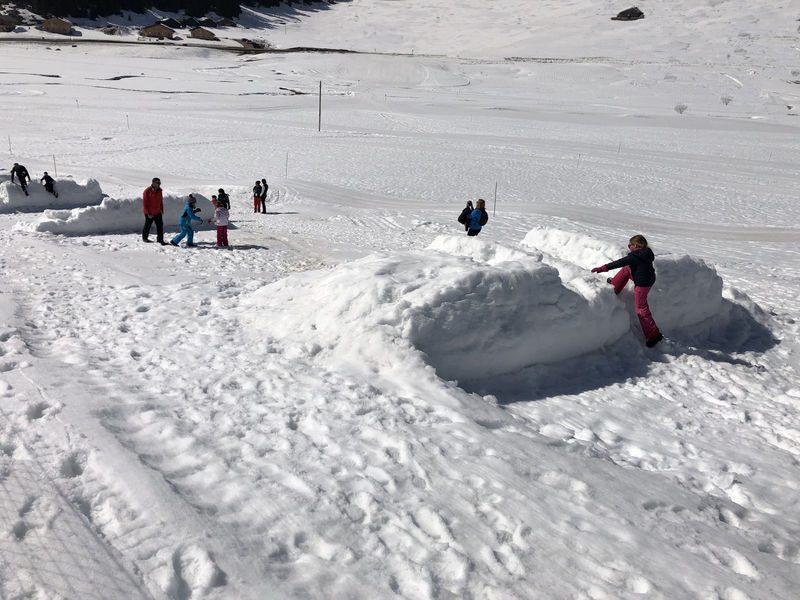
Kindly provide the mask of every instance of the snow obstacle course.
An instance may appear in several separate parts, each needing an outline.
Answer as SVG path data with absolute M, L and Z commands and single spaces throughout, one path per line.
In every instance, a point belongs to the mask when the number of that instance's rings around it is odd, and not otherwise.
M 40 232 L 48 232 L 65 235 L 76 236 L 115 233 L 128 233 L 140 231 L 143 224 L 142 203 L 141 198 L 105 198 L 98 205 L 86 206 L 69 210 L 46 210 L 33 224 L 21 226 Z M 165 195 L 163 199 L 164 208 L 163 219 L 165 230 L 174 230 L 179 228 L 179 219 L 185 200 L 184 196 Z M 213 217 L 214 208 L 209 199 L 195 192 L 197 203 L 196 207 L 200 209 L 198 215 L 205 221 Z M 203 223 L 193 223 L 193 227 L 197 230 L 213 228 L 213 224 Z
M 403 361 L 402 353 L 415 351 L 446 380 L 485 378 L 517 371 L 533 365 L 553 364 L 610 346 L 629 333 L 639 341 L 642 336 L 633 308 L 632 288 L 616 296 L 604 277 L 589 273 L 589 265 L 604 264 L 620 254 L 615 246 L 588 237 L 552 229 L 532 229 L 519 248 L 510 248 L 498 243 L 459 236 L 438 236 L 427 250 L 372 256 L 339 266 L 331 271 L 309 272 L 288 277 L 254 294 L 252 304 L 267 307 L 268 320 L 254 322 L 258 332 L 293 341 L 352 364 Z M 658 259 L 659 278 L 650 297 L 655 320 L 665 332 L 691 330 L 710 332 L 701 326 L 725 315 L 722 280 L 713 268 L 694 258 L 665 256 Z
M 58 198 L 48 192 L 40 182 L 34 180 L 27 184 L 28 196 L 24 193 L 19 183 L 13 183 L 6 177 L 0 184 L 0 213 L 27 212 L 35 212 L 47 209 L 70 209 L 100 204 L 104 196 L 99 183 L 94 179 L 88 179 L 77 181 L 71 178 L 60 178 L 55 180 L 55 188 Z

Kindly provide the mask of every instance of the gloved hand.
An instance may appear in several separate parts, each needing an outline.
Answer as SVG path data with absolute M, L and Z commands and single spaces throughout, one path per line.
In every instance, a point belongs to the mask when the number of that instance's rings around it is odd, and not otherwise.
M 609 268 L 605 265 L 602 266 L 593 268 L 591 270 L 592 273 L 598 273 L 607 272 Z

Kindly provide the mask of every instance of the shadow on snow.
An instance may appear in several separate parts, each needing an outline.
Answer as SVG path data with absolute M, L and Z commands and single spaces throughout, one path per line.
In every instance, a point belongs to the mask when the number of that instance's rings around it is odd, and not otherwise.
M 667 332 L 667 339 L 654 348 L 646 348 L 636 323 L 634 329 L 610 346 L 573 358 L 553 364 L 534 365 L 506 375 L 458 381 L 459 385 L 467 392 L 495 396 L 500 405 L 541 400 L 556 396 L 577 394 L 627 382 L 633 379 L 646 377 L 654 363 L 663 363 L 682 356 L 697 356 L 708 361 L 763 371 L 765 367 L 753 361 L 752 353 L 763 353 L 776 346 L 780 341 L 764 323 L 769 318 L 756 304 L 749 308 L 728 300 L 723 300 L 723 311 L 717 316 L 687 330 Z

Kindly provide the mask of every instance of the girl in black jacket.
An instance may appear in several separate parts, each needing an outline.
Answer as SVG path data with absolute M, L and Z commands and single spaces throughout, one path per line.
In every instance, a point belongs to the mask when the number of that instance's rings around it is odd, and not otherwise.
M 654 254 L 648 246 L 647 240 L 641 235 L 635 235 L 630 240 L 628 246 L 629 254 L 620 259 L 592 269 L 593 273 L 605 272 L 615 269 L 621 269 L 616 275 L 608 280 L 614 287 L 615 294 L 619 294 L 631 278 L 634 282 L 634 293 L 636 313 L 645 336 L 647 347 L 652 347 L 662 340 L 663 336 L 657 326 L 651 314 L 647 300 L 651 287 L 655 283 L 656 277 L 653 265 L 654 261 Z

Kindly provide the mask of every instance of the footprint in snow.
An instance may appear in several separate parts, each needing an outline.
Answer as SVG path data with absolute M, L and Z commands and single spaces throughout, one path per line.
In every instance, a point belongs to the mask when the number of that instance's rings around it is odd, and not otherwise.
M 758 550 L 763 553 L 772 555 L 784 561 L 800 564 L 800 543 L 795 542 L 769 541 L 758 544 Z
M 37 420 L 43 417 L 46 413 L 47 409 L 51 406 L 45 402 L 37 402 L 27 408 L 26 415 L 29 421 Z
M 59 471 L 62 477 L 67 478 L 74 478 L 82 475 L 85 469 L 85 465 L 86 457 L 82 454 L 78 452 L 71 452 L 64 457 L 61 462 Z
M 711 552 L 721 565 L 739 574 L 752 579 L 757 580 L 761 579 L 761 575 L 757 568 L 749 559 L 739 552 L 730 548 L 710 547 Z
M 431 538 L 442 543 L 453 541 L 453 536 L 445 519 L 437 512 L 429 507 L 422 506 L 411 517 L 414 524 L 421 530 Z
M 11 534 L 16 541 L 20 542 L 24 540 L 28 532 L 32 527 L 23 520 L 18 520 L 13 526 L 11 530 Z
M 227 577 L 224 571 L 218 566 L 209 552 L 195 544 L 190 546 L 178 548 L 172 555 L 172 572 L 167 582 L 166 591 L 171 600 L 188 600 L 194 597 L 204 597 L 214 588 L 223 587 L 227 582 Z

